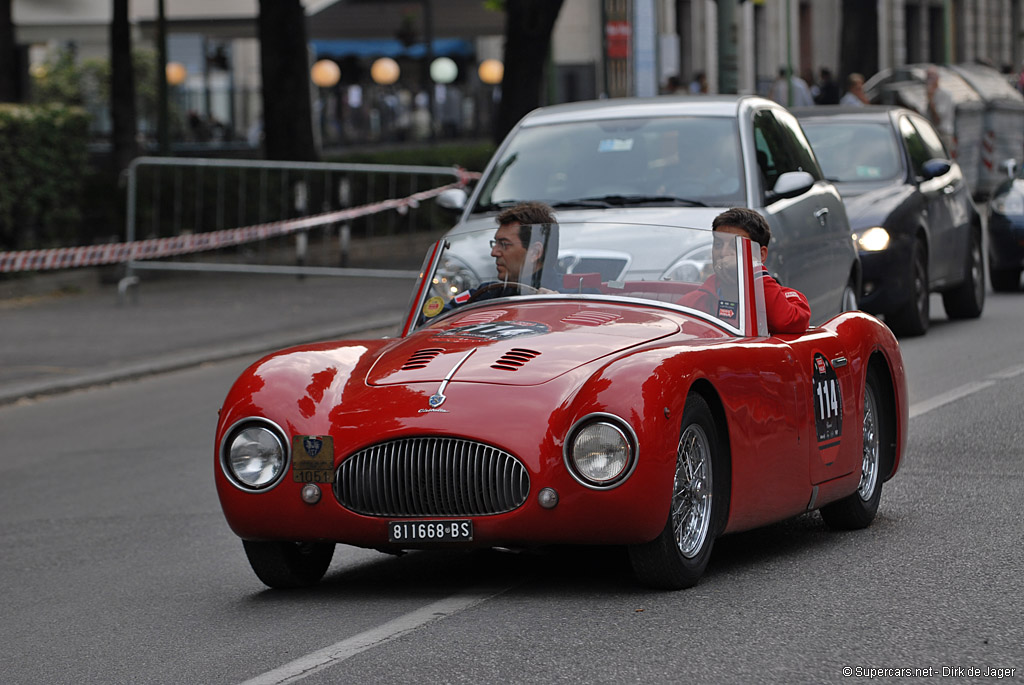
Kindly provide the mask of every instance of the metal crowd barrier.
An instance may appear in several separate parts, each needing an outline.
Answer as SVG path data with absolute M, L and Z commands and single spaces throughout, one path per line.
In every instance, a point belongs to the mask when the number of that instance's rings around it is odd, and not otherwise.
M 128 168 L 126 228 L 126 244 L 133 247 L 118 291 L 122 298 L 140 281 L 135 273 L 141 270 L 251 273 L 308 276 L 322 275 L 397 278 L 415 277 L 418 271 L 383 268 L 354 268 L 349 266 L 354 246 L 382 244 L 383 251 L 418 238 L 426 245 L 452 222 L 433 202 L 425 202 L 448 188 L 463 186 L 479 176 L 454 167 L 260 161 L 245 160 L 139 157 Z

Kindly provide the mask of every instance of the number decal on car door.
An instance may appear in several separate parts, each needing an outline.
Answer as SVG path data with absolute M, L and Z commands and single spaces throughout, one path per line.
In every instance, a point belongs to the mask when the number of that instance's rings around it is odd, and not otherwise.
M 835 371 L 830 363 L 822 353 L 815 353 L 812 381 L 812 399 L 815 409 L 815 419 L 817 438 L 818 443 L 835 440 L 841 437 L 843 412 L 841 388 Z M 820 450 L 833 445 L 819 445 Z

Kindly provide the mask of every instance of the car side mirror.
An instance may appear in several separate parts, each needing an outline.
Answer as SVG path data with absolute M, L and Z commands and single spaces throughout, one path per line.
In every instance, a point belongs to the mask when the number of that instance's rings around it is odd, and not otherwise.
M 790 198 L 798 196 L 808 191 L 815 183 L 814 177 L 808 172 L 804 171 L 783 172 L 777 179 L 773 188 L 766 193 L 768 203 L 783 198 Z
M 949 172 L 952 166 L 949 160 L 936 158 L 926 161 L 922 166 L 922 172 L 925 180 L 929 180 L 945 174 Z
M 460 212 L 465 208 L 468 196 L 465 190 L 461 188 L 452 188 L 441 192 L 436 199 L 438 207 L 456 212 Z

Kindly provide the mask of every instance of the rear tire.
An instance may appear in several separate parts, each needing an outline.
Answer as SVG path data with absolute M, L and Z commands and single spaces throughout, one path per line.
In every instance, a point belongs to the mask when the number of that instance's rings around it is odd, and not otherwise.
M 243 545 L 250 564 L 259 579 L 269 587 L 277 589 L 286 589 L 312 586 L 321 580 L 331 562 L 335 547 L 335 543 L 317 542 L 268 542 L 243 540 Z
M 947 315 L 952 319 L 961 319 L 978 318 L 983 311 L 985 296 L 984 269 L 984 262 L 980 236 L 973 235 L 967 261 L 965 276 L 963 282 L 953 290 L 943 293 L 943 301 Z
M 716 424 L 706 401 L 698 393 L 691 393 L 687 399 L 682 421 L 682 429 L 678 446 L 668 518 L 665 527 L 654 541 L 629 547 L 629 555 L 636 578 L 643 584 L 659 589 L 678 590 L 696 585 L 709 561 L 714 541 L 722 529 L 727 506 L 729 487 L 725 456 L 719 444 Z
M 857 490 L 845 498 L 821 508 L 821 514 L 826 524 L 835 529 L 850 530 L 866 528 L 873 521 L 880 503 L 883 479 L 882 464 L 889 460 L 883 458 L 883 450 L 889 449 L 890 422 L 891 418 L 886 412 L 882 394 L 883 385 L 876 369 L 872 367 L 868 371 L 865 383 L 862 428 L 863 439 L 861 477 Z
M 999 292 L 1017 292 L 1020 288 L 1021 268 L 997 269 L 990 269 L 990 270 L 990 279 L 993 290 Z
M 910 275 L 911 291 L 909 300 L 901 306 L 887 313 L 885 317 L 887 324 L 896 336 L 905 337 L 919 336 L 926 333 L 930 320 L 930 296 L 927 257 L 924 245 L 920 241 L 916 241 L 913 249 Z

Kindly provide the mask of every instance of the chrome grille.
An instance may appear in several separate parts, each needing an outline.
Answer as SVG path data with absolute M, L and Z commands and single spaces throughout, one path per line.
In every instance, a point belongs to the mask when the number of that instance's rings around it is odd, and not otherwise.
M 529 493 L 529 475 L 523 464 L 510 454 L 489 445 L 464 439 L 439 437 L 418 437 L 380 443 L 353 454 L 338 467 L 334 491 L 339 503 L 357 513 L 372 516 L 479 516 L 508 512 L 524 504 Z

